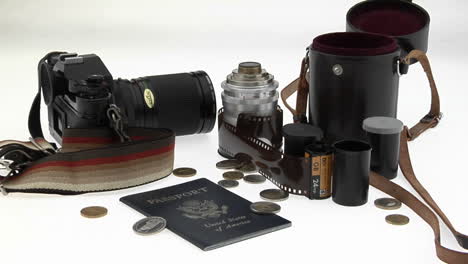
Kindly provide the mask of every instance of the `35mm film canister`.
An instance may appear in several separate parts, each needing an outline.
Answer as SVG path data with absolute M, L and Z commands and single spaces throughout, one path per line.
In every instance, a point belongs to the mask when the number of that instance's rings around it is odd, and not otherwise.
M 400 134 L 403 128 L 403 123 L 399 120 L 395 118 L 378 116 L 374 117 L 370 117 L 364 120 L 363 124 L 363 128 L 367 133 L 368 139 L 372 147 L 371 162 L 371 170 L 389 179 L 394 179 L 397 175 L 399 158 L 400 138 Z
M 337 141 L 333 146 L 335 151 L 334 158 L 333 185 L 332 193 L 333 201 L 338 204 L 348 206 L 359 206 L 364 204 L 368 201 L 369 178 L 370 168 L 371 146 L 364 141 L 350 140 Z
M 323 131 L 318 127 L 308 124 L 300 123 L 286 124 L 282 129 L 284 140 L 284 153 L 288 155 L 304 157 L 305 148 L 306 146 L 322 140 L 323 136 Z
M 316 143 L 307 146 L 305 150 L 305 157 L 307 161 L 311 164 L 311 193 L 310 198 L 315 199 L 325 199 L 331 197 L 331 189 L 333 166 L 333 149 L 330 145 L 322 143 Z

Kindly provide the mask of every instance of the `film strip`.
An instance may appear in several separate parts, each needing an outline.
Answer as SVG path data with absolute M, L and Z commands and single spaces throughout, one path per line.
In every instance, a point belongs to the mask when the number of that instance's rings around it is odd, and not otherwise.
M 303 157 L 290 156 L 282 153 L 282 138 L 283 112 L 279 106 L 273 116 L 262 117 L 242 114 L 238 117 L 237 127 L 224 122 L 223 115 L 224 110 L 220 109 L 218 113 L 218 119 L 219 153 L 223 156 L 229 158 L 235 158 L 243 160 L 249 160 L 255 163 L 260 173 L 279 188 L 291 194 L 307 196 L 310 199 L 314 199 L 312 193 L 313 184 L 311 180 L 311 167 L 310 160 Z

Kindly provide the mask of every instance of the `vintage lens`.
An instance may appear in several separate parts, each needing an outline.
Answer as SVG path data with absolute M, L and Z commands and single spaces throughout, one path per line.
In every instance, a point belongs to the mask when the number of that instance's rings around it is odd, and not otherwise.
M 119 79 L 114 82 L 114 90 L 113 92 L 116 104 L 123 110 L 128 119 L 128 126 L 133 127 L 158 128 L 168 128 L 174 131 L 178 135 L 185 135 L 210 132 L 213 128 L 216 120 L 216 99 L 212 83 L 208 75 L 202 71 L 165 75 L 144 77 L 130 80 Z
M 239 114 L 251 114 L 257 116 L 271 116 L 275 113 L 279 96 L 276 90 L 278 87 L 278 82 L 274 80 L 274 76 L 270 74 L 264 69 L 262 69 L 261 64 L 256 62 L 243 62 L 239 64 L 238 68 L 233 70 L 231 74 L 228 75 L 226 79 L 221 85 L 223 89 L 222 96 L 224 111 L 223 117 L 224 121 L 236 127 Z

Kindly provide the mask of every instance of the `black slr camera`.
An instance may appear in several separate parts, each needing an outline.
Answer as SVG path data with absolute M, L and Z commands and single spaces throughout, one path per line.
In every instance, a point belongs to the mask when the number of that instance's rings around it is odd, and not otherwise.
M 79 55 L 72 53 L 53 52 L 48 54 L 39 64 L 39 83 L 42 88 L 45 103 L 48 107 L 48 115 L 50 131 L 53 137 L 61 144 L 62 135 L 64 128 L 89 128 L 109 126 L 110 121 L 107 113 L 110 107 L 117 107 L 123 114 L 126 126 L 131 127 L 158 128 L 168 128 L 172 130 L 178 135 L 184 135 L 209 132 L 213 129 L 216 118 L 216 99 L 212 83 L 208 75 L 202 71 L 165 75 L 143 77 L 130 80 L 120 79 L 115 80 L 99 57 L 93 54 Z

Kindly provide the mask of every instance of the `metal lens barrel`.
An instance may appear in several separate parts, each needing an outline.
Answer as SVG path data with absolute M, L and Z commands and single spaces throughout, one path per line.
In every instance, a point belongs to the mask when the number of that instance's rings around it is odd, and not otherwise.
M 124 111 L 128 119 L 128 126 L 133 127 L 158 128 L 168 128 L 174 131 L 178 135 L 187 135 L 201 133 L 208 133 L 213 129 L 216 119 L 216 101 L 214 89 L 211 81 L 208 75 L 202 71 L 195 72 L 163 75 L 145 77 L 129 80 L 120 79 L 115 81 L 114 92 L 113 92 L 116 104 Z
M 278 97 L 278 92 L 276 91 L 278 84 L 273 75 L 269 74 L 266 70 L 261 68 L 261 64 L 256 62 L 244 62 L 239 64 L 238 69 L 234 69 L 231 74 L 228 75 L 226 80 L 221 85 L 224 90 L 222 93 L 222 98 L 224 110 L 224 121 L 236 127 L 239 114 L 251 114 L 257 116 L 272 116 L 276 110 Z

